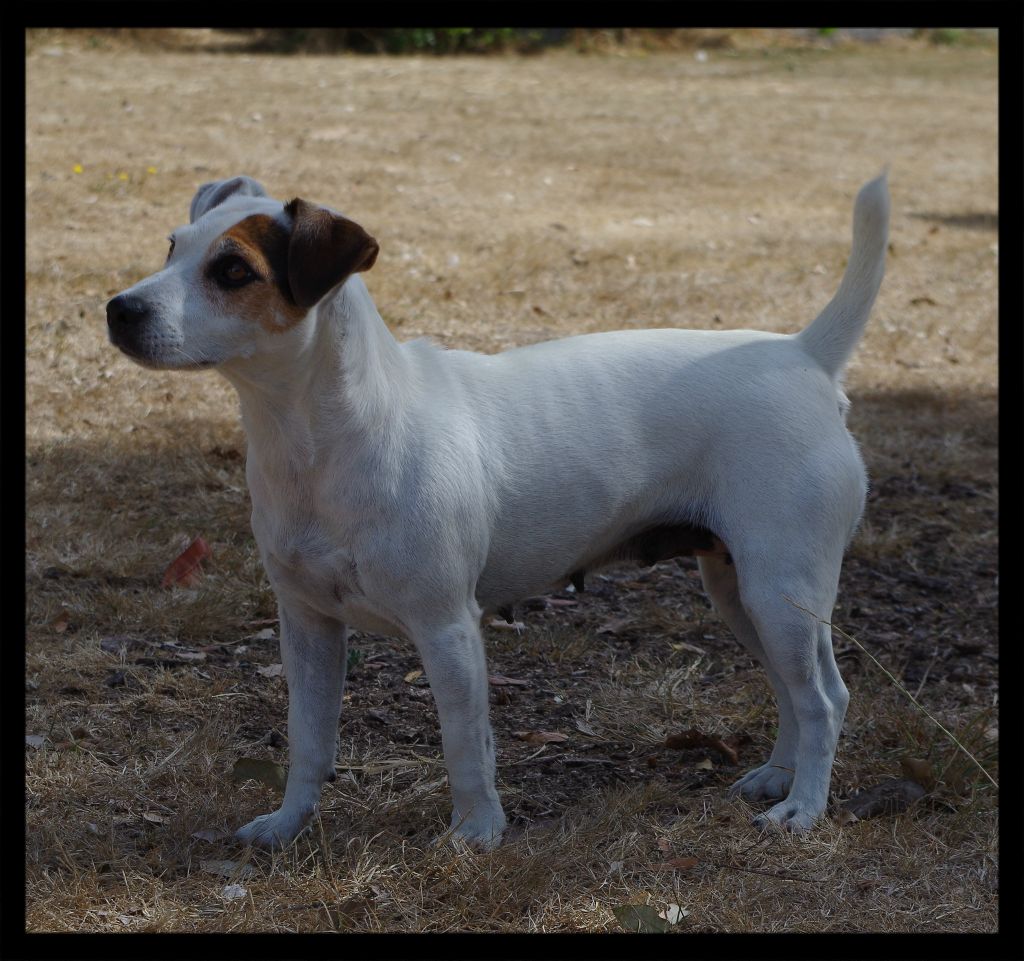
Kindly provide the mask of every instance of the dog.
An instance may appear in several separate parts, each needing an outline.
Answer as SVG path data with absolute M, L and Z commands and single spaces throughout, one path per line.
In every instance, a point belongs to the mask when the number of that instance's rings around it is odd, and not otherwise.
M 730 792 L 753 802 L 776 801 L 754 819 L 759 826 L 805 833 L 825 811 L 835 752 L 849 697 L 834 660 L 829 625 L 845 550 L 862 516 L 867 487 L 865 467 L 847 425 L 841 374 L 863 331 L 883 276 L 890 211 L 885 173 L 862 187 L 855 201 L 852 252 L 836 295 L 800 333 L 658 329 L 593 333 L 487 354 L 440 348 L 425 338 L 398 344 L 379 314 L 361 276 L 377 259 L 379 244 L 358 224 L 329 208 L 297 198 L 283 204 L 245 176 L 201 185 L 191 203 L 189 224 L 174 230 L 165 267 L 109 300 L 106 310 L 110 341 L 137 363 L 153 369 L 218 369 L 237 390 L 248 443 L 246 471 L 258 550 L 279 604 L 281 653 L 288 683 L 290 764 L 282 805 L 236 832 L 243 842 L 274 847 L 290 844 L 316 812 L 324 780 L 333 780 L 349 628 L 409 637 L 418 650 L 437 706 L 452 799 L 451 833 L 485 849 L 498 843 L 507 824 L 497 790 L 481 619 L 554 586 L 581 585 L 585 572 L 624 557 L 651 564 L 682 554 L 696 555 L 705 590 L 722 619 L 766 671 L 779 706 L 778 736 L 767 762 L 743 775 Z

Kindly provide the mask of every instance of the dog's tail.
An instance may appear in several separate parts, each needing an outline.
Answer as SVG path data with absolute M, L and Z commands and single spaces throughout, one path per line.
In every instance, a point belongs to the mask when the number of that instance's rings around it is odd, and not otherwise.
M 858 193 L 854 207 L 852 251 L 838 291 L 821 313 L 797 338 L 806 352 L 834 379 L 840 375 L 861 337 L 882 280 L 887 247 L 889 212 L 890 206 L 886 168 L 880 176 L 864 185 Z

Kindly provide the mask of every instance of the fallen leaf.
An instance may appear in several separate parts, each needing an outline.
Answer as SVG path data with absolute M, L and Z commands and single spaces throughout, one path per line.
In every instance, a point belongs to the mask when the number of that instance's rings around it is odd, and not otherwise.
M 191 837 L 208 842 L 213 842 L 227 838 L 231 836 L 228 832 L 210 828 L 211 829 L 203 829 L 193 833 Z
M 529 681 L 511 678 L 497 674 L 492 674 L 487 677 L 490 685 L 497 686 L 510 685 L 526 687 L 530 685 Z
M 45 742 L 45 737 L 40 735 L 25 735 L 25 742 L 26 746 L 36 749 L 42 747 Z
M 226 900 L 233 900 L 245 897 L 248 893 L 246 888 L 238 884 L 231 884 L 224 887 L 221 892 L 221 896 Z
M 596 732 L 590 724 L 584 720 L 578 718 L 575 722 L 576 728 L 583 733 L 594 738 L 598 736 Z
M 905 757 L 900 760 L 901 770 L 904 778 L 917 783 L 927 791 L 933 789 L 936 784 L 936 778 L 931 764 L 927 760 L 915 758 Z
M 862 791 L 840 804 L 841 811 L 853 815 L 856 820 L 886 815 L 894 815 L 903 811 L 926 794 L 926 789 L 916 782 L 905 778 L 888 779 Z M 839 823 L 853 823 L 841 818 Z
M 666 838 L 660 838 L 657 842 L 658 849 L 664 854 L 668 854 L 671 850 L 671 842 Z
M 169 565 L 164 574 L 161 585 L 164 589 L 175 585 L 188 586 L 196 582 L 201 574 L 201 561 L 212 554 L 210 548 L 202 538 L 198 537 Z
M 539 745 L 550 743 L 559 743 L 568 741 L 568 735 L 556 732 L 532 731 L 533 732 L 521 731 L 514 732 L 513 736 L 530 744 Z
M 287 777 L 287 769 L 279 764 L 270 760 L 247 758 L 240 758 L 234 762 L 230 775 L 231 780 L 240 783 L 250 780 L 256 780 L 270 787 L 283 791 L 286 785 Z
M 668 749 L 683 750 L 698 748 L 709 748 L 717 751 L 721 754 L 732 764 L 737 764 L 739 760 L 737 751 L 719 736 L 711 736 L 704 734 L 696 729 L 690 729 L 679 734 L 670 735 L 665 739 L 664 747 Z
M 678 857 L 662 863 L 657 866 L 660 870 L 667 871 L 687 871 L 691 870 L 699 864 L 699 859 L 692 857 Z
M 49 627 L 57 633 L 62 633 L 66 631 L 70 621 L 70 616 L 68 611 L 62 609 L 56 617 L 50 622 Z
M 663 911 L 658 912 L 659 916 L 673 925 L 679 924 L 685 917 L 689 915 L 689 911 L 675 904 L 669 904 Z
M 645 905 L 626 904 L 612 908 L 612 913 L 624 930 L 637 933 L 663 933 L 671 930 L 672 926 L 653 906 Z
M 163 824 L 167 823 L 169 819 L 167 816 L 151 812 L 143 812 L 142 817 L 146 822 L 157 824 Z
M 229 860 L 204 860 L 200 862 L 200 869 L 207 873 L 225 877 L 234 877 L 245 878 L 255 874 L 255 870 L 251 865 Z
M 710 758 L 706 758 L 699 762 L 695 765 L 695 769 L 700 770 L 712 770 L 714 767 L 714 765 Z
M 406 684 L 412 684 L 423 676 L 423 671 L 418 669 L 408 672 L 403 679 Z
M 274 629 L 269 627 L 249 636 L 249 639 L 260 640 L 271 640 L 275 638 L 276 634 Z
M 490 621 L 488 626 L 492 628 L 504 630 L 513 630 L 519 632 L 525 630 L 525 623 L 517 620 L 510 623 L 500 618 L 495 618 Z
M 635 623 L 635 618 L 631 617 L 624 617 L 610 620 L 599 626 L 596 631 L 597 634 L 611 634 L 616 636 L 623 632 L 626 628 Z
M 275 677 L 280 677 L 284 675 L 283 663 L 276 663 L 262 668 L 257 668 L 257 673 L 262 676 L 270 678 Z

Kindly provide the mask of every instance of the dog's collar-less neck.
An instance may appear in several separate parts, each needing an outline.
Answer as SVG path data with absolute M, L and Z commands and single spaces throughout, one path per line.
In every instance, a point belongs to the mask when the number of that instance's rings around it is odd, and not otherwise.
M 219 368 L 238 393 L 249 445 L 263 456 L 282 459 L 300 469 L 314 462 L 323 436 L 329 435 L 331 449 L 336 449 L 339 435 L 349 434 L 353 443 L 371 433 L 379 445 L 383 436 L 399 430 L 405 401 L 403 395 L 413 380 L 404 369 L 409 363 L 376 309 L 360 278 L 354 277 L 314 309 L 304 323 L 282 335 L 280 350 L 271 355 L 234 361 Z

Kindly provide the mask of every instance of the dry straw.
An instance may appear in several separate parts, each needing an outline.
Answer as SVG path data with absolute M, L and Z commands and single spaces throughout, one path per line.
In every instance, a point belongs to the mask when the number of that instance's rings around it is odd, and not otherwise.
M 793 606 L 799 610 L 809 615 L 819 622 L 828 626 L 841 636 L 854 643 L 889 679 L 894 685 L 900 691 L 954 743 L 958 749 L 966 755 L 978 768 L 985 777 L 998 789 L 998 783 L 966 747 L 908 691 L 904 688 L 890 671 L 855 638 L 831 622 L 822 618 L 798 604 L 790 598 L 784 595 L 785 599 Z

